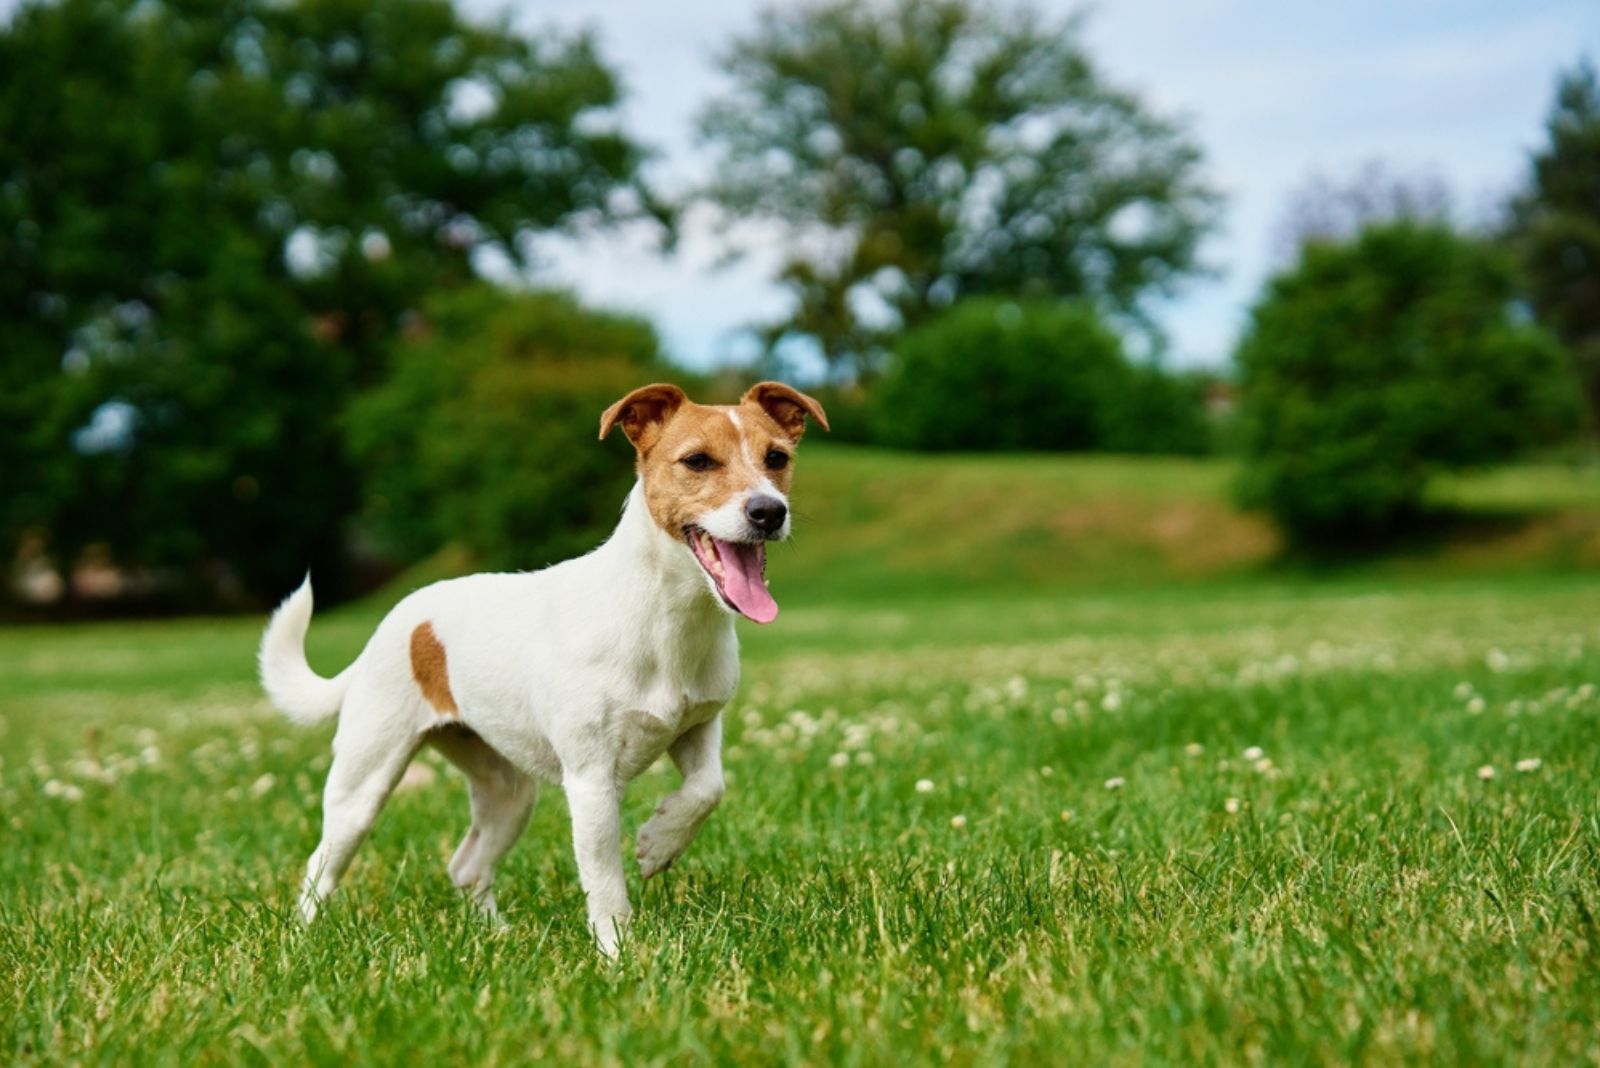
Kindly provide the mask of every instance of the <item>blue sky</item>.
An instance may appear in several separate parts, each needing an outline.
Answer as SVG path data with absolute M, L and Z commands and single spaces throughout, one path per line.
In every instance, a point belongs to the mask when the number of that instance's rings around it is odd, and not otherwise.
M 1272 266 L 1286 197 L 1314 173 L 1343 178 L 1375 158 L 1401 174 L 1427 172 L 1448 181 L 1465 216 L 1481 217 L 1522 178 L 1530 150 L 1539 145 L 1556 73 L 1586 53 L 1600 61 L 1600 0 L 1352 0 L 1331 4 L 1268 0 L 1106 0 L 1091 7 L 1085 34 L 1090 50 L 1110 80 L 1140 92 L 1160 112 L 1189 116 L 1211 179 L 1228 197 L 1222 228 L 1204 249 L 1218 276 L 1192 283 L 1158 315 L 1173 339 L 1173 362 L 1189 365 L 1225 364 L 1251 302 Z M 504 12 L 526 31 L 553 23 L 594 28 L 607 58 L 620 69 L 630 97 L 624 113 L 631 132 L 663 153 L 654 174 L 669 187 L 687 187 L 709 163 L 693 141 L 693 115 L 721 84 L 711 59 L 727 39 L 751 26 L 760 4 L 713 0 L 586 0 L 468 0 L 466 9 L 481 16 Z M 717 269 L 724 248 L 706 217 L 691 215 L 679 251 L 669 259 L 653 254 L 643 233 L 606 234 L 545 243 L 542 280 L 570 286 L 595 303 L 642 312 L 658 325 L 676 359 L 697 367 L 741 354 L 740 326 L 783 313 L 784 295 L 766 281 L 780 250 Z M 1080 4 L 1048 2 L 1040 7 L 1066 13 Z

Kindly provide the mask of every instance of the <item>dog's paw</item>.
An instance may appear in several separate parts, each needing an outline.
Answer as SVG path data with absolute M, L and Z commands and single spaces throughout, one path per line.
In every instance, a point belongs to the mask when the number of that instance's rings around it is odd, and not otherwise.
M 597 918 L 591 921 L 590 926 L 595 939 L 597 949 L 604 958 L 613 961 L 618 959 L 625 929 L 630 915 L 625 913 L 617 916 Z
M 657 817 L 647 822 L 639 832 L 636 851 L 636 857 L 643 878 L 648 879 L 669 868 L 687 845 L 687 841 L 681 833 L 660 825 Z

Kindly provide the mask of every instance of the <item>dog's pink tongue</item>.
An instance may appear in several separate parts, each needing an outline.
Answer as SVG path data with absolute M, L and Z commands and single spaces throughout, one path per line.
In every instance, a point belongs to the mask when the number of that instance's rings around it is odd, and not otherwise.
M 737 610 L 752 621 L 763 624 L 772 622 L 778 615 L 778 606 L 768 590 L 764 576 L 764 547 L 760 544 L 735 544 L 718 540 L 716 544 L 725 572 L 722 588 L 725 595 Z

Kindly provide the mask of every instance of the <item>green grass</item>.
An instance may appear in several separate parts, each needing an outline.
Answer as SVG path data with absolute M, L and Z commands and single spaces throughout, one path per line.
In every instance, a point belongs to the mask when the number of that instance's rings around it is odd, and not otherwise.
M 804 598 L 830 601 L 868 591 L 874 596 L 916 594 L 931 585 L 948 590 L 1140 588 L 1283 576 L 1282 543 L 1264 516 L 1241 513 L 1230 503 L 1236 468 L 1223 460 L 1108 456 L 928 456 L 808 442 L 797 473 L 798 537 L 792 550 L 773 557 L 778 581 Z M 1430 501 L 1442 516 L 1388 559 L 1359 561 L 1360 569 L 1390 575 L 1448 577 L 1600 567 L 1600 465 L 1527 464 L 1439 480 Z
M 1073 577 L 1027 584 L 1035 562 L 967 577 L 962 515 L 936 530 L 952 551 L 895 546 L 890 528 L 918 531 L 971 485 L 978 461 L 904 462 L 923 490 L 918 496 L 850 463 L 851 450 L 820 451 L 799 492 L 815 509 L 804 538 L 771 565 L 785 613 L 773 628 L 746 628 L 745 681 L 727 716 L 728 799 L 674 870 L 633 892 L 638 919 L 623 960 L 608 966 L 588 944 L 560 790 L 548 790 L 497 884 L 510 929 L 491 932 L 453 894 L 443 867 L 467 820 L 464 789 L 436 759 L 437 780 L 396 796 L 322 922 L 305 932 L 291 919 L 295 876 L 314 842 L 329 730 L 295 731 L 268 710 L 250 677 L 259 619 L 18 628 L 0 635 L 0 1063 L 673 1063 L 1540 1063 L 1600 1063 L 1600 574 L 1543 563 L 1506 575 L 1430 559 L 1317 580 L 1258 563 L 1168 582 L 1131 580 L 1139 549 L 1104 550 L 1122 569 L 1098 587 Z M 1215 502 L 1220 468 L 1111 461 L 1043 466 L 1036 498 Z M 310 658 L 330 671 L 358 650 L 377 617 L 363 607 L 318 617 Z M 633 784 L 626 821 L 634 829 L 677 778 L 658 768 Z M 1029 521 L 967 512 L 1002 542 Z M 814 497 L 853 479 L 847 508 Z M 849 560 L 851 523 L 862 529 L 862 562 Z M 1027 490 L 1021 462 L 994 477 Z

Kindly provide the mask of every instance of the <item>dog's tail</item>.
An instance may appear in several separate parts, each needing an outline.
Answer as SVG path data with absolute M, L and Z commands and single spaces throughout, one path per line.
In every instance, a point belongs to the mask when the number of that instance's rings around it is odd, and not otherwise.
M 332 679 L 319 676 L 310 667 L 304 654 L 304 640 L 312 615 L 313 597 L 309 573 L 301 586 L 284 601 L 274 613 L 264 633 L 259 651 L 259 671 L 262 684 L 271 702 L 291 720 L 302 725 L 312 725 L 335 715 L 339 710 L 348 685 L 349 667 Z

